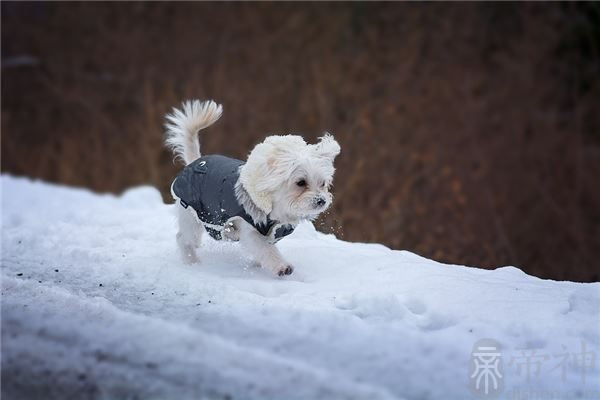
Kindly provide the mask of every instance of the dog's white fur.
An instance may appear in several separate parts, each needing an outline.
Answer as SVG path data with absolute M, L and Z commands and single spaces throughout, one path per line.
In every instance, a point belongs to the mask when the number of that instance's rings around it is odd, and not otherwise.
M 255 222 L 266 222 L 267 217 L 280 223 L 295 225 L 304 219 L 312 220 L 329 207 L 333 199 L 329 191 L 334 173 L 333 161 L 340 152 L 340 146 L 330 134 L 326 133 L 317 144 L 307 144 L 302 137 L 294 135 L 270 136 L 251 150 L 246 162 L 240 169 L 240 177 L 235 188 L 237 199 Z M 180 109 L 174 109 L 167 117 L 167 146 L 187 165 L 201 156 L 198 132 L 218 121 L 222 113 L 222 106 L 210 101 L 186 101 Z M 284 259 L 274 244 L 243 219 L 239 218 L 232 221 L 234 233 L 228 236 L 239 241 L 255 260 L 278 275 L 289 274 L 294 270 Z M 177 205 L 178 225 L 177 242 L 185 262 L 193 263 L 198 261 L 196 252 L 205 231 L 194 210 Z

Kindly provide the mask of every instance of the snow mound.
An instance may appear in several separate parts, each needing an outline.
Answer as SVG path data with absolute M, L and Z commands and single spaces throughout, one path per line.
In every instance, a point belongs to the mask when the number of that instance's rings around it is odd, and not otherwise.
M 502 344 L 504 395 L 508 398 L 526 390 L 557 393 L 580 399 L 600 391 L 600 370 L 588 354 L 597 355 L 600 339 L 600 283 L 587 284 L 541 280 L 510 266 L 492 271 L 438 263 L 405 251 L 395 251 L 378 244 L 348 243 L 316 231 L 311 224 L 304 224 L 277 245 L 296 269 L 293 275 L 280 279 L 257 267 L 234 243 L 222 243 L 207 239 L 200 250 L 201 263 L 191 266 L 182 265 L 176 251 L 173 206 L 163 204 L 158 190 L 146 187 L 130 189 L 120 196 L 105 195 L 2 175 L 2 392 L 9 398 L 157 398 L 282 399 L 470 399 L 472 346 L 480 339 L 493 338 Z M 539 358 L 527 378 L 523 361 L 528 353 Z M 557 353 L 570 353 L 571 361 L 558 367 Z

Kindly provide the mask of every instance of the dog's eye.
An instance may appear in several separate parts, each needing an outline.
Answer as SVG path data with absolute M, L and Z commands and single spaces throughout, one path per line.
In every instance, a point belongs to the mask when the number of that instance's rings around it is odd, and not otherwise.
M 306 186 L 306 181 L 303 179 L 300 180 L 296 182 L 297 186 L 302 187 Z

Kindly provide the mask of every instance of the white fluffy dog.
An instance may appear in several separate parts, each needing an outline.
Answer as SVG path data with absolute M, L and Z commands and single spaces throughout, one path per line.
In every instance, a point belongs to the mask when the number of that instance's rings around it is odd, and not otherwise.
M 288 275 L 293 272 L 293 267 L 285 261 L 275 245 L 278 240 L 291 233 L 300 220 L 312 220 L 329 207 L 333 199 L 329 191 L 335 170 L 332 162 L 340 152 L 340 146 L 330 134 L 326 133 L 317 144 L 307 144 L 302 137 L 294 135 L 269 136 L 251 151 L 246 162 L 219 155 L 201 156 L 198 132 L 218 121 L 222 113 L 222 107 L 213 101 L 194 101 L 184 102 L 182 109 L 175 109 L 167 117 L 167 134 L 166 143 L 173 151 L 176 157 L 184 161 L 186 166 L 172 184 L 171 191 L 176 201 L 179 228 L 177 242 L 185 263 L 197 262 L 196 250 L 205 231 L 216 239 L 238 240 L 256 261 L 279 276 Z

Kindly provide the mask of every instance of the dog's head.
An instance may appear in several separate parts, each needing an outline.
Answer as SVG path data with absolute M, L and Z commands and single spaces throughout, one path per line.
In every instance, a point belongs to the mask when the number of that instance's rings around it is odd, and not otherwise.
M 240 181 L 255 205 L 272 218 L 284 222 L 290 222 L 305 219 L 313 219 L 329 207 L 332 201 L 332 196 L 329 191 L 332 182 L 335 169 L 333 165 L 334 158 L 340 153 L 340 147 L 336 140 L 330 134 L 326 133 L 317 144 L 307 144 L 302 137 L 294 135 L 276 136 L 268 137 L 251 151 L 246 163 L 240 170 Z

